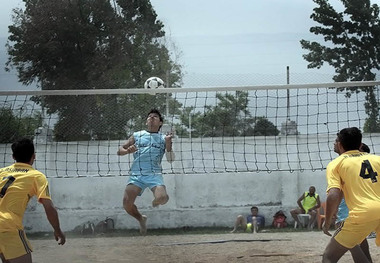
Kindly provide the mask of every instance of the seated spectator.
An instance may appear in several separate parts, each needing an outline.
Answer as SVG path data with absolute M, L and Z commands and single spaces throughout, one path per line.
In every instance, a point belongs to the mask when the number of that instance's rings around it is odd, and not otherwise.
M 298 225 L 302 227 L 302 225 L 298 218 L 299 213 L 300 214 L 308 214 L 310 215 L 310 219 L 308 225 L 308 229 L 312 229 L 313 228 L 316 221 L 317 211 L 321 204 L 320 200 L 319 195 L 315 192 L 316 190 L 314 186 L 310 186 L 309 191 L 307 191 L 301 195 L 297 201 L 299 208 L 294 209 L 290 211 L 291 214 L 293 218 L 298 224 Z
M 283 228 L 287 227 L 286 216 L 282 210 L 277 211 L 273 217 L 273 219 L 272 226 L 276 228 Z
M 258 214 L 258 209 L 256 206 L 252 206 L 254 207 L 251 207 L 251 214 L 245 217 L 243 215 L 239 215 L 236 219 L 236 221 L 233 230 L 230 232 L 235 234 L 240 226 L 242 230 L 246 232 L 252 233 L 256 233 L 260 230 L 259 229 L 264 227 L 265 225 L 265 217 L 261 215 Z

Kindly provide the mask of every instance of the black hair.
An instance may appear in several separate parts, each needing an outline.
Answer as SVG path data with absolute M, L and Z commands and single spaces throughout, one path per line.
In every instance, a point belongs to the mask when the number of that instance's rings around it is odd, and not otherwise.
M 13 157 L 16 161 L 16 162 L 29 163 L 35 151 L 34 145 L 32 140 L 28 138 L 23 138 L 14 142 L 11 146 Z
M 151 109 L 147 116 L 148 116 L 152 113 L 154 113 L 158 115 L 161 122 L 163 122 L 163 118 L 160 112 L 156 109 Z
M 362 135 L 361 131 L 356 127 L 350 127 L 352 128 L 347 128 L 343 129 L 338 133 L 337 134 L 338 140 L 341 144 L 343 148 L 345 151 L 354 150 L 359 150 L 361 145 Z
M 359 150 L 362 152 L 370 153 L 370 148 L 364 143 L 363 142 Z
M 254 206 L 253 207 L 252 205 L 251 210 L 254 209 L 258 210 L 258 207 Z

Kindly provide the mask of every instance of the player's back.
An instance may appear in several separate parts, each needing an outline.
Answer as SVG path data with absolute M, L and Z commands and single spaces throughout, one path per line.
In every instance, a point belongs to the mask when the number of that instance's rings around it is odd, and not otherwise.
M 7 230 L 16 228 L 21 229 L 22 227 L 22 219 L 28 202 L 32 196 L 36 194 L 35 176 L 44 176 L 28 164 L 18 163 L 13 164 L 13 165 L 0 169 L 0 230 Z
M 341 160 L 337 167 L 342 181 L 344 196 L 351 215 L 351 212 L 361 220 L 365 217 L 370 220 L 374 220 L 380 217 L 380 182 L 378 182 L 378 173 L 380 173 L 380 156 L 356 151 L 348 151 L 337 158 Z

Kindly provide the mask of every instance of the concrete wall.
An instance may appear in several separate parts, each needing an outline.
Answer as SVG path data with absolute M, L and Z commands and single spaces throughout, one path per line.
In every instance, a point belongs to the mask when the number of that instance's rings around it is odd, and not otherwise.
M 324 171 L 316 172 L 290 172 L 230 173 L 164 175 L 170 199 L 166 205 L 152 209 L 151 202 L 153 198 L 151 191 L 146 190 L 136 203 L 142 213 L 148 215 L 148 228 L 174 228 L 186 226 L 200 227 L 213 226 L 228 226 L 232 227 L 237 214 L 249 214 L 251 205 L 257 205 L 261 212 L 266 218 L 266 223 L 270 224 L 274 213 L 281 209 L 286 210 L 290 218 L 289 210 L 296 207 L 296 200 L 310 185 L 314 185 L 324 201 L 326 188 Z M 115 221 L 115 227 L 119 229 L 133 229 L 138 227 L 138 222 L 123 211 L 122 202 L 123 194 L 128 177 L 112 177 L 49 178 L 53 200 L 59 212 L 62 228 L 66 231 L 72 230 L 77 226 L 89 221 L 97 222 L 111 216 Z M 50 231 L 50 227 L 45 217 L 42 206 L 32 199 L 24 219 L 25 227 L 31 232 Z
M 152 209 L 151 202 L 153 198 L 151 191 L 147 189 L 142 196 L 138 198 L 136 204 L 142 213 L 148 215 L 148 228 L 174 228 L 187 226 L 200 227 L 215 226 L 232 227 L 238 214 L 250 214 L 250 207 L 254 205 L 259 206 L 259 212 L 266 217 L 266 224 L 270 225 L 275 212 L 281 209 L 287 212 L 288 221 L 292 222 L 289 211 L 297 206 L 296 199 L 313 184 L 324 202 L 326 185 L 324 168 L 332 158 L 337 157 L 331 150 L 336 135 L 304 136 L 270 137 L 252 138 L 252 141 L 245 139 L 241 141 L 234 139 L 235 151 L 247 153 L 239 158 L 247 160 L 247 165 L 254 169 L 256 164 L 256 171 L 236 172 L 212 172 L 215 167 L 225 167 L 227 163 L 223 160 L 223 156 L 215 156 L 216 152 L 225 156 L 233 154 L 225 137 L 222 144 L 215 139 L 206 138 L 197 145 L 185 140 L 176 139 L 174 147 L 177 153 L 177 158 L 172 167 L 164 160 L 164 171 L 175 172 L 166 174 L 164 178 L 170 199 L 166 205 Z M 122 199 L 128 176 L 91 176 L 99 168 L 100 152 L 113 153 L 107 155 L 107 160 L 113 164 L 115 169 L 123 170 L 123 174 L 127 174 L 131 160 L 130 155 L 121 159 L 115 155 L 119 142 L 111 142 L 112 149 L 104 142 L 87 142 L 68 145 L 57 143 L 51 145 L 37 144 L 37 158 L 36 167 L 48 175 L 50 184 L 53 201 L 58 209 L 63 230 L 67 232 L 88 221 L 96 223 L 108 217 L 113 217 L 117 229 L 138 229 L 138 222 L 126 213 L 122 206 Z M 24 218 L 25 227 L 31 232 L 47 231 L 51 230 L 41 205 L 32 198 Z M 74 159 L 81 159 L 83 170 L 89 172 L 82 177 L 78 177 L 76 168 L 73 177 L 59 177 L 56 160 L 69 167 L 79 165 L 57 153 L 67 153 L 84 152 L 90 148 L 92 156 L 78 154 Z M 204 171 L 190 172 L 197 163 L 201 165 L 211 166 Z M 364 139 L 374 150 L 377 146 L 370 142 L 379 141 L 377 136 Z M 273 171 L 269 173 L 264 170 L 265 166 L 273 166 Z M 226 148 L 222 151 L 216 151 L 215 147 Z M 203 149 L 201 155 L 195 151 Z M 4 161 L 10 161 L 5 156 Z M 91 143 L 97 144 L 93 148 Z M 253 141 L 254 145 L 247 144 Z M 3 151 L 9 151 L 3 147 Z M 202 164 L 202 158 L 206 161 Z

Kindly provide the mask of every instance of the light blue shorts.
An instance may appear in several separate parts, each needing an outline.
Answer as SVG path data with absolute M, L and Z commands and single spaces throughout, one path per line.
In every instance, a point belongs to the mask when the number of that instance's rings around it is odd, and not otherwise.
M 141 190 L 139 194 L 140 197 L 146 188 L 148 187 L 150 189 L 155 188 L 153 187 L 164 185 L 164 183 L 162 175 L 141 175 L 135 176 L 137 175 L 131 175 L 129 178 L 127 185 L 132 184 L 142 189 Z

